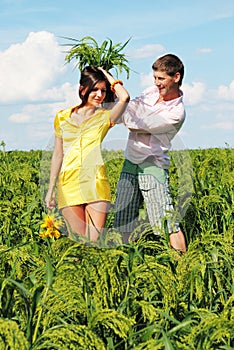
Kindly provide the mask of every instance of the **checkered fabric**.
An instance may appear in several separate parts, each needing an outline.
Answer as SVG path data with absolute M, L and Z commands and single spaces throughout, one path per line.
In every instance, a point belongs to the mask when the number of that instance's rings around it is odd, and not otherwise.
M 180 230 L 179 224 L 173 220 L 173 210 L 174 210 L 170 193 L 168 170 L 161 169 L 165 172 L 164 181 L 162 182 L 154 176 L 150 174 L 143 174 L 139 172 L 136 174 L 122 172 L 117 187 L 114 224 L 115 229 L 122 233 L 130 233 L 135 229 L 138 224 L 139 210 L 143 200 L 145 203 L 149 221 L 153 229 L 155 234 L 160 234 L 165 222 L 169 234 Z

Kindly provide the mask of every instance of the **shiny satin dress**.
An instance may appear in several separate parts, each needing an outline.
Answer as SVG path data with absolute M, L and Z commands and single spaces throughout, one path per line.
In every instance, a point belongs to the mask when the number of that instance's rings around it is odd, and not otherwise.
M 113 125 L 110 121 L 110 111 L 100 108 L 96 109 L 95 113 L 88 119 L 79 124 L 70 117 L 75 107 L 71 107 L 57 113 L 54 121 L 55 135 L 63 139 L 63 153 L 64 151 L 63 161 L 58 180 L 58 208 L 60 209 L 65 207 L 83 204 L 102 200 L 107 201 L 111 201 L 110 188 L 107 172 L 101 153 L 101 143 L 108 131 Z

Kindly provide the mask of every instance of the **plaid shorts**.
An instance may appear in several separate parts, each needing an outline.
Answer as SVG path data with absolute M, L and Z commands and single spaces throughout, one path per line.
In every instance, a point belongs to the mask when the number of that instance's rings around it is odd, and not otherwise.
M 151 164 L 150 168 L 146 166 L 142 169 L 139 165 L 135 165 L 137 171 L 125 172 L 126 166 L 123 167 L 117 187 L 114 224 L 115 229 L 122 233 L 130 233 L 138 226 L 139 210 L 144 200 L 147 212 L 148 220 L 152 227 L 155 234 L 160 234 L 163 228 L 167 229 L 168 233 L 176 232 L 180 230 L 179 223 L 174 220 L 175 214 L 169 187 L 169 178 L 167 170 L 154 166 L 154 171 Z

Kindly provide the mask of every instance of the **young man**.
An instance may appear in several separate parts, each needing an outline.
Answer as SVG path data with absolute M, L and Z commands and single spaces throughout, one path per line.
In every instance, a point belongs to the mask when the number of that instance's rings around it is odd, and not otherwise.
M 155 61 L 152 65 L 155 85 L 145 90 L 140 97 L 136 98 L 130 102 L 123 117 L 123 121 L 125 125 L 130 131 L 127 146 L 125 153 L 125 160 L 117 187 L 114 227 L 123 234 L 123 242 L 126 244 L 131 233 L 137 225 L 139 210 L 142 201 L 145 201 L 148 217 L 155 234 L 160 234 L 162 230 L 162 223 L 166 221 L 168 233 L 170 234 L 170 245 L 175 249 L 185 253 L 186 251 L 186 245 L 184 235 L 180 228 L 179 223 L 173 220 L 173 206 L 169 188 L 169 184 L 168 171 L 170 160 L 168 153 L 171 146 L 171 141 L 180 129 L 185 119 L 185 112 L 182 99 L 184 95 L 180 89 L 184 74 L 184 65 L 178 57 L 172 54 L 166 54 Z

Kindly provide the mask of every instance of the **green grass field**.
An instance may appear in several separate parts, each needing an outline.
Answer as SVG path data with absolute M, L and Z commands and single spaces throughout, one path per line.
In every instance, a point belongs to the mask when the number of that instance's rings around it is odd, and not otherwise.
M 0 151 L 0 255 L 0 350 L 72 349 L 123 350 L 187 349 L 192 350 L 221 349 L 234 350 L 234 248 L 233 244 L 234 222 L 234 149 L 226 149 L 175 151 L 171 153 L 172 162 L 170 171 L 171 189 L 188 245 L 188 253 L 180 257 L 169 247 L 167 235 L 157 240 L 144 220 L 144 207 L 137 234 L 141 234 L 139 240 L 128 245 L 121 244 L 119 235 L 112 230 L 113 214 L 111 210 L 107 221 L 106 234 L 100 246 L 85 244 L 73 241 L 63 235 L 58 239 L 42 239 L 39 235 L 42 216 L 45 211 L 43 200 L 48 180 L 50 152 L 34 151 Z M 116 186 L 123 161 L 123 152 L 105 151 L 103 155 L 106 159 L 114 203 Z

